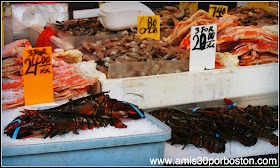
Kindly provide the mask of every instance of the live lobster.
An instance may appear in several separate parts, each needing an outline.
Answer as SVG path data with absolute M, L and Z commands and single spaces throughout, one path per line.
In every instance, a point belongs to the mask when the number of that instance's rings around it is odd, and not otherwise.
M 265 138 L 263 139 L 268 139 L 271 144 L 275 146 L 279 145 L 278 144 L 278 138 L 273 132 L 275 129 L 270 128 L 261 122 L 255 117 L 241 108 L 238 108 L 235 103 L 234 103 L 230 100 L 226 98 L 224 98 L 226 105 L 227 103 L 228 108 L 215 107 L 197 108 L 196 108 L 195 112 L 211 115 L 216 118 L 216 121 L 220 121 L 218 120 L 225 118 L 232 120 L 236 120 L 245 125 L 251 128 L 254 132 L 256 134 L 260 137 Z
M 167 142 L 171 142 L 171 145 L 176 144 L 180 144 L 184 145 L 183 150 L 187 144 L 192 144 L 198 147 L 202 147 L 207 149 L 210 153 L 214 152 L 217 153 L 221 153 L 225 151 L 225 144 L 226 142 L 219 132 L 216 128 L 215 124 L 208 121 L 200 118 L 196 116 L 188 114 L 178 110 L 170 108 L 161 108 L 163 109 L 154 110 L 148 114 L 150 114 L 159 119 L 172 128 L 172 138 Z
M 42 136 L 45 138 L 64 134 L 72 131 L 76 134 L 78 129 L 91 129 L 100 127 L 105 127 L 109 124 L 118 128 L 127 128 L 119 119 L 139 119 L 145 117 L 143 110 L 139 108 L 135 105 L 124 101 L 119 101 L 115 99 L 110 98 L 109 95 L 105 95 L 109 92 L 102 92 L 97 94 L 92 95 L 75 100 L 70 99 L 70 101 L 57 107 L 52 108 L 43 110 L 30 110 L 24 109 L 22 112 L 26 113 L 17 117 L 5 127 L 4 132 L 6 134 L 12 138 L 18 139 Z

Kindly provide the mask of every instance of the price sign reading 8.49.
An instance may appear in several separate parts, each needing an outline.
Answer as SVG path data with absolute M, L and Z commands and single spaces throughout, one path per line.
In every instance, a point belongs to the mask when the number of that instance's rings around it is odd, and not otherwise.
M 213 17 L 217 18 L 221 17 L 226 14 L 227 14 L 228 10 L 228 6 L 220 5 L 214 5 L 210 4 L 209 7 L 209 14 Z
M 147 37 L 157 40 L 160 40 L 160 16 L 158 15 L 154 15 L 156 16 L 138 16 L 138 18 L 137 33 L 139 34 L 140 38 L 141 39 Z
M 52 48 L 50 47 L 42 47 L 38 48 L 33 48 L 23 49 L 23 67 L 24 83 L 24 87 L 25 105 L 29 105 L 54 102 L 53 101 L 53 83 L 52 60 Z
M 192 72 L 202 71 L 206 69 L 208 70 L 213 69 L 215 68 L 215 64 L 216 46 L 217 26 L 216 23 L 211 25 L 207 25 L 195 26 L 191 27 L 190 50 L 189 71 Z

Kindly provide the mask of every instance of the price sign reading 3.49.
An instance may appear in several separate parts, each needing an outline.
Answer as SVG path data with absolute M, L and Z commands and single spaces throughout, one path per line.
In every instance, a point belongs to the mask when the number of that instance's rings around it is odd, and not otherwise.
M 147 37 L 157 40 L 160 40 L 160 16 L 158 15 L 154 15 L 156 16 L 138 16 L 138 18 L 137 33 L 139 34 L 140 38 L 141 39 Z
M 209 7 L 209 14 L 214 17 L 217 18 L 221 17 L 226 14 L 227 14 L 228 10 L 228 6 L 220 5 L 214 5 L 210 4 Z
M 53 83 L 52 60 L 52 48 L 50 47 L 42 47 L 38 48 L 32 48 L 24 49 L 23 52 L 23 68 L 24 82 L 24 86 L 25 104 L 28 105 L 36 104 L 47 103 L 53 102 Z

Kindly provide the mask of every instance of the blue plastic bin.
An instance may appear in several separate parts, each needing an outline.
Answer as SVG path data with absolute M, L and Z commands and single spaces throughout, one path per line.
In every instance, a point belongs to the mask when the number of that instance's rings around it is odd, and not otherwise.
M 2 147 L 2 165 L 5 166 L 155 166 L 150 164 L 150 158 L 164 158 L 164 149 L 166 141 L 171 138 L 171 129 L 163 123 L 149 114 L 145 113 L 147 119 L 163 130 L 162 132 L 129 136 L 125 136 L 110 138 L 104 138 L 88 140 L 41 144 L 37 145 L 30 145 L 6 147 Z

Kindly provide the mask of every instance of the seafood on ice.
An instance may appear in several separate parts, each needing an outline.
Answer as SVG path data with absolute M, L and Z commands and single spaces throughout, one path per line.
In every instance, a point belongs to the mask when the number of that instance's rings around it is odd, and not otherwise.
M 206 148 L 211 153 L 222 153 L 226 151 L 225 145 L 227 141 L 225 140 L 234 140 L 239 142 L 245 146 L 254 146 L 257 142 L 259 138 L 270 141 L 271 145 L 278 146 L 278 137 L 273 132 L 278 129 L 278 107 L 271 107 L 266 105 L 262 106 L 253 106 L 249 105 L 245 108 L 239 108 L 229 99 L 225 98 L 224 100 L 227 107 L 226 108 L 218 107 L 206 107 L 186 108 L 186 112 L 171 108 L 162 108 L 151 111 L 149 113 L 171 127 L 172 131 L 171 139 L 167 142 L 171 142 L 171 145 L 176 144 L 184 145 L 183 150 L 188 144 L 192 144 L 200 148 Z
M 114 126 L 117 128 L 124 128 L 128 127 L 118 119 L 130 119 L 134 120 L 138 119 L 145 118 L 144 112 L 138 106 L 124 101 L 120 101 L 115 99 L 110 98 L 104 91 L 100 93 L 96 94 L 74 100 L 70 99 L 69 102 L 53 108 L 41 110 L 31 110 L 25 109 L 22 111 L 24 114 L 17 117 L 4 128 L 4 133 L 14 139 L 20 139 L 34 137 L 41 137 L 45 138 L 49 137 L 51 138 L 57 135 L 62 135 L 72 131 L 77 134 L 79 129 L 90 129 L 102 127 L 106 127 L 108 125 Z

